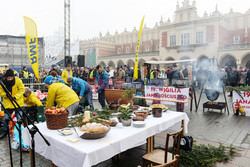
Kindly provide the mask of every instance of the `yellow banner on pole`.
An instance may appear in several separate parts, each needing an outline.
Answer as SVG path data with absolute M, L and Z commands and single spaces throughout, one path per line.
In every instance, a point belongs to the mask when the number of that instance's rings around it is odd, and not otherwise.
M 139 50 L 141 37 L 143 25 L 144 20 L 145 16 L 145 14 L 143 18 L 144 19 L 142 19 L 139 31 L 138 41 L 137 45 L 137 49 L 135 62 L 134 71 L 133 79 L 135 80 L 138 79 L 138 60 Z
M 39 82 L 39 65 L 38 48 L 37 30 L 37 27 L 34 21 L 28 17 L 24 16 L 23 15 L 24 20 L 26 36 L 26 40 L 28 52 L 30 63 L 35 75 Z

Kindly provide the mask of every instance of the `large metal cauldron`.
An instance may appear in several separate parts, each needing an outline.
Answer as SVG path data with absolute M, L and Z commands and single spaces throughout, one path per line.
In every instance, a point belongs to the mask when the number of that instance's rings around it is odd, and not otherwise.
M 209 76 L 207 80 L 207 82 L 205 86 L 205 92 L 207 99 L 213 102 L 213 101 L 217 100 L 220 94 L 220 93 L 223 89 L 223 83 L 221 79 L 220 78 L 220 73 L 216 72 L 210 72 Z
M 217 100 L 220 94 L 220 91 L 216 89 L 205 89 L 205 93 L 208 100 L 213 101 Z

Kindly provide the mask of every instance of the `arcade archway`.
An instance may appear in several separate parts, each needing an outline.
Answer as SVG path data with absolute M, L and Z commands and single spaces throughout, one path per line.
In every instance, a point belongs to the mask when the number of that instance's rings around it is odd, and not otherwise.
M 103 67 L 106 67 L 106 65 L 102 60 L 99 64 Z
M 120 67 L 124 67 L 124 62 L 121 60 L 120 59 L 117 63 L 117 67 L 120 68 Z
M 248 68 L 249 70 L 250 66 L 250 53 L 246 54 L 243 58 L 241 62 L 241 66 L 244 68 Z
M 108 62 L 108 66 L 114 68 L 115 68 L 115 64 L 112 60 Z
M 127 62 L 127 65 L 129 68 L 134 67 L 135 64 L 133 60 L 131 59 L 130 58 Z
M 236 67 L 237 66 L 236 61 L 236 60 L 232 55 L 226 54 L 228 55 L 223 56 L 220 60 L 219 62 L 221 67 L 226 67 L 224 66 L 231 67 Z

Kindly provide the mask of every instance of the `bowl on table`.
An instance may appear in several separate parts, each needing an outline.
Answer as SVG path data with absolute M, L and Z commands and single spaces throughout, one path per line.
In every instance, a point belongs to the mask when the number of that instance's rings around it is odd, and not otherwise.
M 162 117 L 162 108 L 154 108 L 152 109 L 153 117 L 159 117 L 157 118 Z
M 135 115 L 138 116 L 143 117 L 145 120 L 148 116 L 148 112 L 146 111 L 135 111 Z
M 144 121 L 145 119 L 146 118 L 139 116 L 135 116 L 137 117 L 133 117 L 132 119 L 134 122 L 137 121 Z
M 88 131 L 84 132 L 83 132 L 79 129 L 81 128 L 75 128 L 76 133 L 82 138 L 84 139 L 88 139 L 90 140 L 95 139 L 99 139 L 105 137 L 110 130 L 111 129 L 110 126 L 106 126 L 109 128 L 105 131 L 93 133 L 87 132 Z

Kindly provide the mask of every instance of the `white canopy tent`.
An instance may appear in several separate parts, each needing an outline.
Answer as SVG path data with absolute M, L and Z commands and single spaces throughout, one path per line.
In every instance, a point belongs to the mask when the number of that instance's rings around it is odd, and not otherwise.
M 168 64 L 181 63 L 190 62 L 194 62 L 198 60 L 196 59 L 186 59 L 188 60 L 184 60 L 170 61 L 146 61 L 144 64 L 144 65 L 149 64 L 153 64 L 151 65 L 157 64 L 155 65 Z

